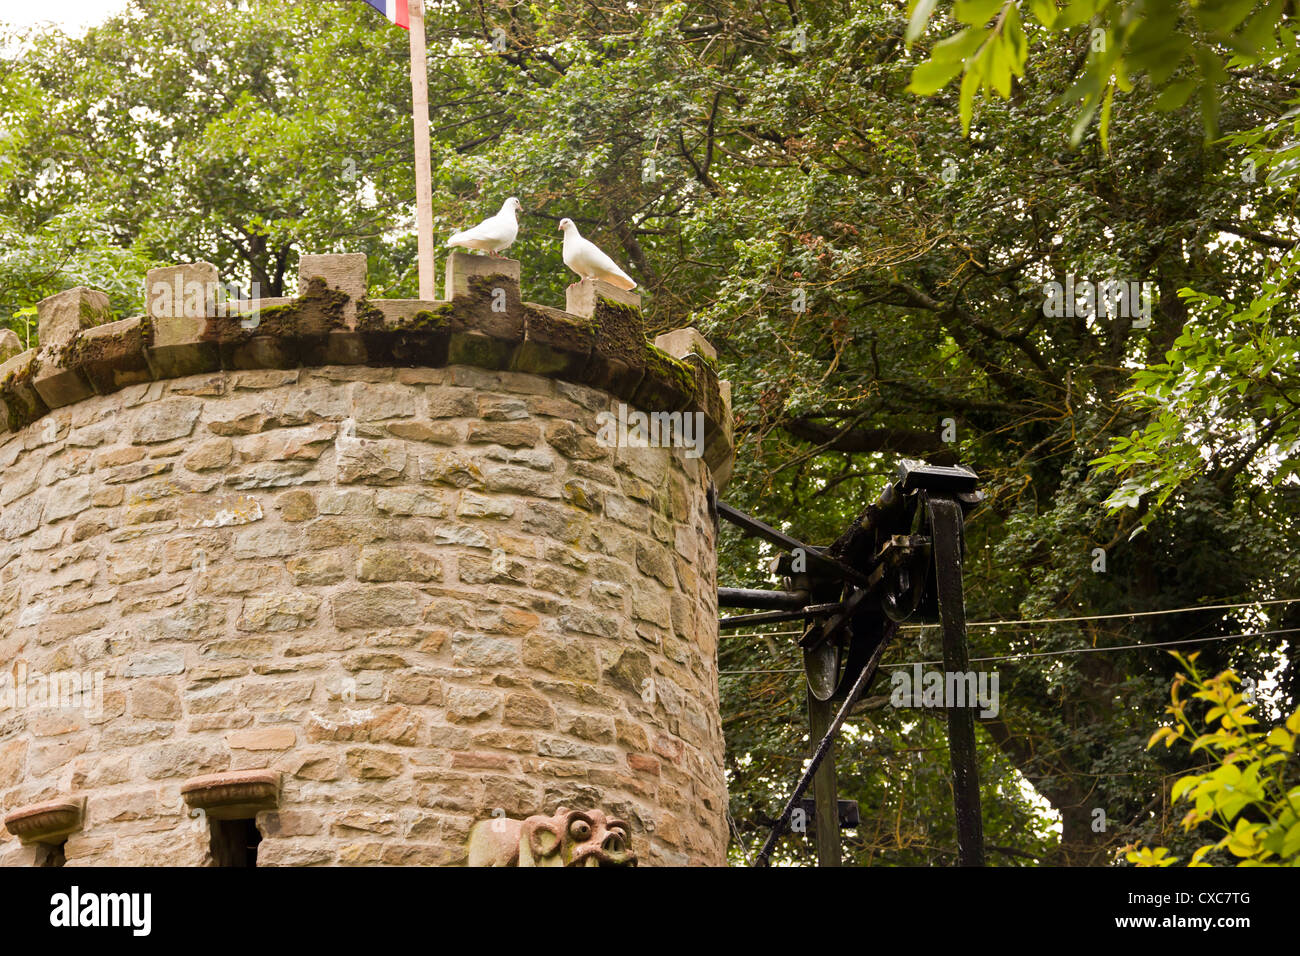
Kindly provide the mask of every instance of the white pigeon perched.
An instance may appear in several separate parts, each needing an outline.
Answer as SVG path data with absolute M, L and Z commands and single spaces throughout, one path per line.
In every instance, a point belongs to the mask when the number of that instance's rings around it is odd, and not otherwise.
M 599 279 L 624 290 L 633 290 L 637 284 L 625 273 L 600 249 L 590 241 L 582 237 L 572 219 L 564 218 L 559 223 L 560 230 L 564 232 L 562 257 L 565 265 L 584 279 L 589 278 Z
M 483 221 L 473 228 L 456 233 L 447 240 L 446 247 L 451 248 L 457 246 L 485 251 L 494 256 L 506 249 L 515 241 L 518 233 L 516 214 L 522 210 L 520 201 L 515 197 L 511 197 L 506 200 L 497 214 Z

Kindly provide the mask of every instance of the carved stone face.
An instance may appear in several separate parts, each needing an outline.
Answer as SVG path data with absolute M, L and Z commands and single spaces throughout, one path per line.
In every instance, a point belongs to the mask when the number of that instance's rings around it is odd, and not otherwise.
M 520 866 L 637 866 L 637 858 L 631 847 L 629 826 L 623 821 L 609 818 L 600 810 L 578 811 L 560 807 L 554 816 L 535 815 L 524 820 L 521 831 Z

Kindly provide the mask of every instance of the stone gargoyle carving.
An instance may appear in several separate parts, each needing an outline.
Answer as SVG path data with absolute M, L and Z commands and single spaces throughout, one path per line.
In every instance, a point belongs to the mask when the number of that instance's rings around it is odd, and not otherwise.
M 560 807 L 553 816 L 533 815 L 521 821 L 499 816 L 476 823 L 471 830 L 468 843 L 468 865 L 472 867 L 533 866 L 637 866 L 637 858 L 632 849 L 628 826 L 624 821 L 607 817 L 602 810 L 579 811 Z

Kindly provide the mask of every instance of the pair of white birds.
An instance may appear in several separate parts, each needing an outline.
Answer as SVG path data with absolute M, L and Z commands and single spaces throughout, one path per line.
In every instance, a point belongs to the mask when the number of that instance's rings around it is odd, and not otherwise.
M 633 290 L 637 285 L 614 261 L 593 243 L 582 237 L 572 219 L 564 218 L 559 222 L 559 229 L 564 233 L 562 254 L 565 265 L 582 278 L 600 279 L 622 289 Z M 446 246 L 481 250 L 495 256 L 507 248 L 515 241 L 519 229 L 516 214 L 523 209 L 517 197 L 509 197 L 498 213 L 470 229 L 456 233 L 447 240 Z

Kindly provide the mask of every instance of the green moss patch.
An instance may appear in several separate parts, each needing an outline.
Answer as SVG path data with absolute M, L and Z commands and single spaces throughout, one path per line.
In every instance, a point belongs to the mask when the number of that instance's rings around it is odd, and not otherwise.
M 7 410 L 10 429 L 16 431 L 36 420 L 49 412 L 48 408 L 35 390 L 33 381 L 41 366 L 39 359 L 34 359 L 26 366 L 10 372 L 0 384 L 0 398 Z
M 646 343 L 644 350 L 645 375 L 635 396 L 635 403 L 639 408 L 649 411 L 682 411 L 697 409 L 698 401 L 694 372 L 688 364 L 674 358 L 652 344 Z
M 111 335 L 79 335 L 64 349 L 59 364 L 65 368 L 79 367 L 98 394 L 108 394 L 127 385 L 150 380 L 152 376 L 145 357 L 145 350 L 152 342 L 152 326 L 148 317 L 142 317 L 138 323 Z

